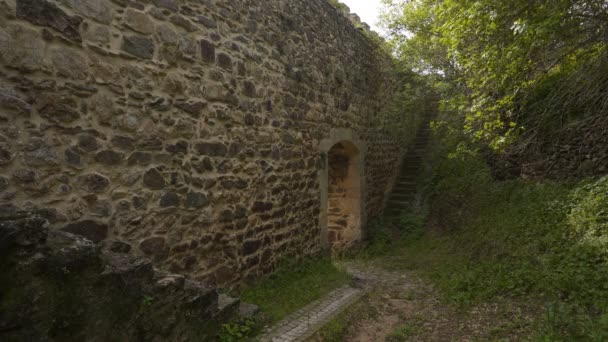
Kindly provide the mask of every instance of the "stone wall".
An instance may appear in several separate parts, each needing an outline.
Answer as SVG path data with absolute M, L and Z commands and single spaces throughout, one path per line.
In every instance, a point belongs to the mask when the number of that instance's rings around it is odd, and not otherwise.
M 0 0 L 0 207 L 3 212 L 30 210 L 50 221 L 53 228 L 83 235 L 95 242 L 110 238 L 125 241 L 170 272 L 183 272 L 214 284 L 230 284 L 267 274 L 283 256 L 316 254 L 322 247 L 319 223 L 321 193 L 318 175 L 327 171 L 327 156 L 319 151 L 319 143 L 335 128 L 349 129 L 366 143 L 364 205 L 367 218 L 381 212 L 387 187 L 396 172 L 404 144 L 377 123 L 391 97 L 390 59 L 377 51 L 375 43 L 324 0 L 142 0 Z

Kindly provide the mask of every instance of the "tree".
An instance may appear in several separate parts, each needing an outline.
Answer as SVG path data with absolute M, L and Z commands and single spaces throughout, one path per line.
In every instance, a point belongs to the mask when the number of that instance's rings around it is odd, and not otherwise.
M 423 0 L 385 0 L 386 8 L 385 19 L 396 55 L 414 71 L 428 76 L 436 86 L 441 87 L 447 106 L 462 114 L 464 131 L 471 141 L 481 143 L 500 151 L 520 137 L 522 133 L 530 134 L 556 115 L 580 116 L 589 110 L 606 113 L 606 101 L 597 104 L 599 98 L 605 99 L 607 80 L 605 69 L 608 53 L 606 47 L 608 40 L 608 3 L 604 0 L 445 0 L 441 1 Z M 550 89 L 559 89 L 559 94 L 553 93 Z

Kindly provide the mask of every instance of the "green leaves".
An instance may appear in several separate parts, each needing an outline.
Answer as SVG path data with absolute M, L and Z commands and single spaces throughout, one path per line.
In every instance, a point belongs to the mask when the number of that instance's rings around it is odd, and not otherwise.
M 447 0 L 439 2 L 428 0 L 386 0 L 387 12 L 384 16 L 396 54 L 411 70 L 426 76 L 428 81 L 441 89 L 445 102 L 460 101 L 460 95 L 466 95 L 467 103 L 457 114 L 466 117 L 464 131 L 472 142 L 486 145 L 497 151 L 503 150 L 515 141 L 524 131 L 536 128 L 547 104 L 536 105 L 539 100 L 533 91 L 553 72 L 567 66 L 572 70 L 577 70 L 590 62 L 591 51 L 605 50 L 608 27 L 608 6 L 598 0 L 554 0 L 550 1 L 510 0 L 501 1 L 487 0 Z M 578 90 L 595 83 L 590 79 L 579 85 Z M 559 83 L 567 84 L 567 78 L 560 78 Z

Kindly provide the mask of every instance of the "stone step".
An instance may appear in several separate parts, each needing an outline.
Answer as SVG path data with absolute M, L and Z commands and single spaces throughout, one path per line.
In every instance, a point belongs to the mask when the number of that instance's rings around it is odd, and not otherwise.
M 415 195 L 414 191 L 409 193 L 401 193 L 403 194 L 394 193 L 390 196 L 388 202 L 386 203 L 393 202 L 400 202 L 398 203 L 404 202 L 408 202 L 414 199 Z
M 409 183 L 415 183 L 415 182 L 417 178 L 417 173 L 416 175 L 412 174 L 413 175 L 402 175 L 399 179 L 395 184 L 395 188 L 405 188 L 407 189 L 412 188 L 416 188 L 416 185 L 412 185 Z
M 395 187 L 404 188 L 408 188 L 412 187 L 415 188 L 416 186 L 415 177 L 400 177 L 395 185 Z
M 413 199 L 411 200 L 398 200 L 400 201 L 395 200 L 391 200 L 387 201 L 387 209 L 400 209 L 404 210 L 408 208 L 410 206 Z
M 399 193 L 408 192 L 412 192 L 416 191 L 417 187 L 416 186 L 406 185 L 395 185 L 393 189 L 393 192 Z
M 408 201 L 412 200 L 415 196 L 415 192 L 405 192 L 403 193 L 394 193 L 390 195 L 387 203 L 393 201 L 399 202 L 402 201 Z
M 422 160 L 422 156 L 418 155 L 410 156 L 405 155 L 407 156 L 403 158 L 403 165 L 413 165 L 420 164 Z
M 216 317 L 221 321 L 225 321 L 230 319 L 236 316 L 239 312 L 241 302 L 239 298 L 234 298 L 229 296 L 225 294 L 220 294 L 218 300 L 218 311 Z
M 421 166 L 419 165 L 418 165 L 414 167 L 409 167 L 403 168 L 401 169 L 399 175 L 399 179 L 406 177 L 406 178 L 413 175 L 414 176 L 418 175 L 420 170 L 421 170 Z
M 384 217 L 391 218 L 398 218 L 401 214 L 407 210 L 406 208 L 386 208 L 384 213 Z
M 400 177 L 405 176 L 416 175 L 418 174 L 420 170 L 420 166 L 415 166 L 417 167 L 412 167 L 402 168 L 400 172 Z

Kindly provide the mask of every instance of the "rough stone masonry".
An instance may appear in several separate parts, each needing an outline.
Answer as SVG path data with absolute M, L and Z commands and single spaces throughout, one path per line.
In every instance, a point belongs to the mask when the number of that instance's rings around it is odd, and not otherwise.
M 0 214 L 28 210 L 48 220 L 54 228 L 81 235 L 96 243 L 111 238 L 129 243 L 135 252 L 149 256 L 157 266 L 172 272 L 181 272 L 218 286 L 256 278 L 272 270 L 280 259 L 289 255 L 308 255 L 319 252 L 327 243 L 320 220 L 328 165 L 327 153 L 320 148 L 323 141 L 346 139 L 357 148 L 363 173 L 360 199 L 363 210 L 358 224 L 382 211 L 384 197 L 397 171 L 404 144 L 385 129 L 393 123 L 376 118 L 385 112 L 391 95 L 390 60 L 376 49 L 376 45 L 325 0 L 0 0 Z

